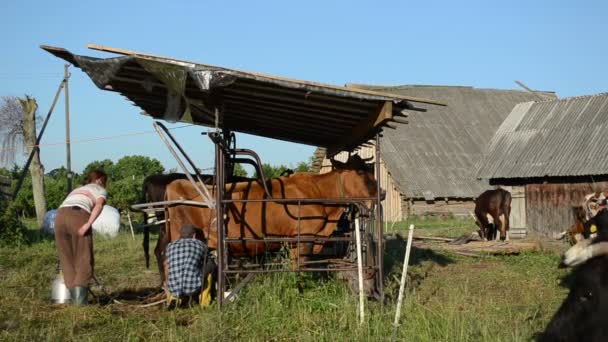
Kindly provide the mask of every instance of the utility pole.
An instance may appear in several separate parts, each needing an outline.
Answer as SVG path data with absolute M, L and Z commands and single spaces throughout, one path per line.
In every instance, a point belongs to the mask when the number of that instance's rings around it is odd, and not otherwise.
M 71 168 L 71 154 L 70 131 L 70 125 L 69 102 L 69 78 L 70 76 L 68 68 L 69 68 L 69 64 L 65 64 L 64 67 L 65 91 L 65 114 L 66 136 L 66 157 L 67 179 L 67 191 L 68 195 L 72 190 L 73 185 L 73 176 Z

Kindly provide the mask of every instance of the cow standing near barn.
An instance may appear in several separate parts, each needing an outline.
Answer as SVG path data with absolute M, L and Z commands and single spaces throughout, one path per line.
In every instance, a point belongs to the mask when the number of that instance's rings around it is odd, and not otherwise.
M 480 228 L 479 234 L 481 238 L 491 240 L 495 238 L 497 233 L 497 229 L 500 230 L 500 240 L 508 239 L 509 221 L 509 217 L 511 209 L 511 193 L 503 189 L 499 188 L 494 190 L 488 190 L 482 193 L 475 201 L 475 211 L 476 223 Z

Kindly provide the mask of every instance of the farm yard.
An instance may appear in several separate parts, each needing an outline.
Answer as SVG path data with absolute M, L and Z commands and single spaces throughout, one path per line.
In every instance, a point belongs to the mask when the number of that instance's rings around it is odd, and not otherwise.
M 400 326 L 394 333 L 392 324 L 405 245 L 405 241 L 397 239 L 388 240 L 386 248 L 386 306 L 371 300 L 366 305 L 366 322 L 359 327 L 357 315 L 357 299 L 345 283 L 318 275 L 289 273 L 260 275 L 240 293 L 236 301 L 219 312 L 216 306 L 168 311 L 162 305 L 142 308 L 128 304 L 140 303 L 135 298 L 149 294 L 159 282 L 156 269 L 145 269 L 139 233 L 134 241 L 129 233 L 122 233 L 114 241 L 95 237 L 96 276 L 105 288 L 93 287 L 92 291 L 99 297 L 105 291 L 123 304 L 109 302 L 104 296 L 99 303 L 85 307 L 53 305 L 50 300 L 50 284 L 55 273 L 56 257 L 54 242 L 41 236 L 32 228 L 33 244 L 20 247 L 5 247 L 0 250 L 0 340 L 199 340 L 218 341 L 239 340 L 274 341 L 292 340 L 337 341 L 362 340 L 374 341 L 391 339 L 415 341 L 528 341 L 544 328 L 566 295 L 566 290 L 560 287 L 560 280 L 567 272 L 557 269 L 560 246 L 548 248 L 541 244 L 540 251 L 511 256 L 492 256 L 470 257 L 414 247 L 410 262 L 409 277 Z M 407 236 L 405 228 L 412 222 L 416 225 L 416 235 L 456 237 L 474 230 L 473 219 L 453 219 L 429 218 L 398 222 L 388 232 Z
M 226 4 L 222 2 L 169 2 L 153 5 L 113 0 L 77 4 L 61 0 L 53 2 L 7 2 L 3 8 L 6 53 L 0 55 L 0 228 L 0 341 L 608 341 L 607 270 L 608 266 L 608 106 L 605 58 L 608 2 L 526 2 L 501 4 L 465 3 L 318 1 Z

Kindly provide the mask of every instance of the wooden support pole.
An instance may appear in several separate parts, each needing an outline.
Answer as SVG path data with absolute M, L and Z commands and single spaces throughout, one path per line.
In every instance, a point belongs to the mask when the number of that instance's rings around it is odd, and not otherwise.
M 411 251 L 411 247 L 413 238 L 414 226 L 412 223 L 409 227 L 409 230 L 407 243 L 406 250 L 401 278 L 399 291 L 398 300 L 394 322 L 393 324 L 395 327 L 399 326 L 399 322 L 401 311 L 401 307 L 403 299 L 404 289 L 406 280 L 407 270 L 409 262 L 409 258 Z
M 356 244 L 357 258 L 358 276 L 359 298 L 359 324 L 362 325 L 364 321 L 364 301 L 365 291 L 363 282 L 363 278 L 362 251 L 359 218 L 355 218 L 355 228 Z

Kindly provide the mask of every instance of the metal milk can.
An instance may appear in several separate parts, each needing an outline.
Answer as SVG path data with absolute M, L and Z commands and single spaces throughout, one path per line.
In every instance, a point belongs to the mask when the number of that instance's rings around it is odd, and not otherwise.
M 58 304 L 71 303 L 71 298 L 70 293 L 64 282 L 63 274 L 60 270 L 57 274 L 52 282 L 52 299 L 53 303 Z

